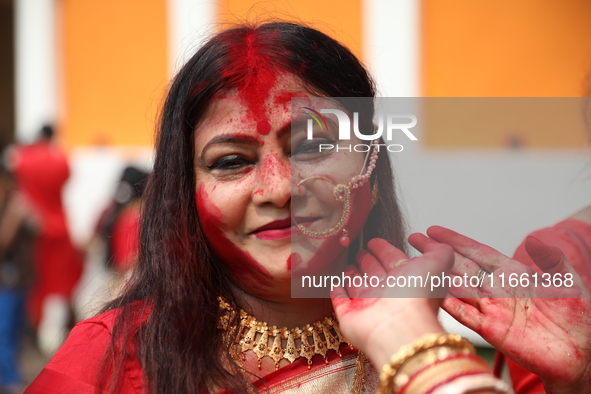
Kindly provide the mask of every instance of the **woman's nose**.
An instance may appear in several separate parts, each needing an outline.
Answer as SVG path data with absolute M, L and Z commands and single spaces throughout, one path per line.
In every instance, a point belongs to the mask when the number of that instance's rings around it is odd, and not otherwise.
M 288 204 L 291 198 L 291 166 L 287 157 L 283 157 L 276 153 L 270 153 L 264 157 L 259 169 L 252 198 L 254 203 L 258 205 L 268 204 L 269 203 L 279 207 L 283 207 Z

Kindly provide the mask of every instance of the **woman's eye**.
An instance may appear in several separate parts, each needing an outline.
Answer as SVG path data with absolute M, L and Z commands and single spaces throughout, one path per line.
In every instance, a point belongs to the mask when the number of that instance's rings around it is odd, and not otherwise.
M 322 155 L 328 153 L 332 151 L 334 147 L 334 141 L 326 139 L 318 139 L 314 140 L 304 140 L 296 146 L 294 148 L 292 151 L 291 156 L 306 155 L 311 156 Z
M 211 165 L 206 167 L 212 170 L 216 170 L 227 171 L 238 170 L 246 167 L 253 164 L 253 162 L 241 156 L 237 155 L 229 155 L 223 157 L 219 159 Z

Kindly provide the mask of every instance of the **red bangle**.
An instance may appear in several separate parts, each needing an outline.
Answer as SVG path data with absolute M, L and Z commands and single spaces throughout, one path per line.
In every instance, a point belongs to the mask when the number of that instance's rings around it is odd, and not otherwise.
M 396 394 L 402 394 L 427 371 L 439 365 L 456 361 L 470 361 L 471 363 L 469 369 L 464 368 L 454 373 L 454 372 L 437 382 L 422 394 L 429 394 L 439 387 L 452 381 L 460 377 L 477 374 L 490 373 L 490 370 L 487 363 L 479 357 L 474 355 L 468 355 L 460 354 L 458 355 L 451 356 L 441 360 L 438 360 L 422 368 L 411 375 L 408 380 L 400 389 Z

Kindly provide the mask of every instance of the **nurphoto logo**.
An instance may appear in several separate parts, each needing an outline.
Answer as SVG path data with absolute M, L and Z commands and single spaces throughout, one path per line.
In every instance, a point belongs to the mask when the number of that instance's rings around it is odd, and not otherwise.
M 334 108 L 317 111 L 309 107 L 301 107 L 306 111 L 303 113 L 311 117 L 307 121 L 307 140 L 313 140 L 314 128 L 314 123 L 316 123 L 322 132 L 329 129 L 328 123 L 322 114 L 330 114 L 335 115 L 338 121 L 338 137 L 339 141 L 346 141 L 351 139 L 351 129 L 357 138 L 363 141 L 372 141 L 381 138 L 387 143 L 375 144 L 380 150 L 380 146 L 384 146 L 390 152 L 400 152 L 404 149 L 402 145 L 397 143 L 391 143 L 391 141 L 402 133 L 411 141 L 417 141 L 416 136 L 412 133 L 410 129 L 417 125 L 417 117 L 412 114 L 390 114 L 386 115 L 378 114 L 377 119 L 377 126 L 373 134 L 362 134 L 359 130 L 359 112 L 353 112 L 353 128 L 351 128 L 351 122 L 349 115 L 345 112 Z M 332 149 L 353 151 L 360 152 L 368 152 L 371 144 L 357 144 L 348 146 L 329 144 L 319 144 L 319 152 Z

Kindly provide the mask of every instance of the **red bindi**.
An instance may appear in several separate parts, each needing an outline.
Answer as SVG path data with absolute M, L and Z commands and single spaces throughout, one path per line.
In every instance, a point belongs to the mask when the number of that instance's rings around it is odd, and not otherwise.
M 257 132 L 262 135 L 268 135 L 271 130 L 271 126 L 269 122 L 265 120 L 261 121 L 260 120 L 257 124 Z

